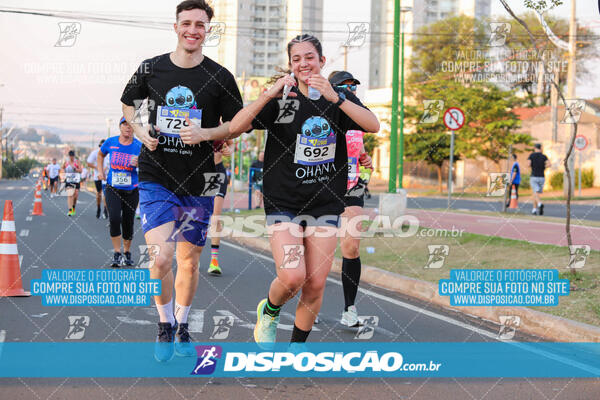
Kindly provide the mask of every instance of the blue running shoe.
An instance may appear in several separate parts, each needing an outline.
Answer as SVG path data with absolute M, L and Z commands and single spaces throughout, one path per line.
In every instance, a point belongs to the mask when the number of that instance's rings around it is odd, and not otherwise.
M 159 332 L 155 344 L 155 359 L 160 362 L 165 362 L 169 361 L 173 358 L 174 352 L 174 340 L 175 334 L 177 330 L 177 322 L 174 327 L 168 322 L 164 323 L 160 321 L 158 324 L 159 328 Z
M 192 341 L 188 331 L 188 323 L 180 323 L 175 338 L 175 352 L 177 356 L 185 357 L 189 357 L 198 356 L 193 345 L 192 346 Z

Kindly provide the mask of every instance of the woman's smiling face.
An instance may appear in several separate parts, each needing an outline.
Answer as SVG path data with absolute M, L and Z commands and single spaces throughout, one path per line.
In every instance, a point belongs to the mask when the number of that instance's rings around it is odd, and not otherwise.
M 306 41 L 293 44 L 290 50 L 290 68 L 296 78 L 306 83 L 307 79 L 313 74 L 319 74 L 324 62 L 324 57 L 320 58 L 317 50 L 313 44 L 307 41 Z

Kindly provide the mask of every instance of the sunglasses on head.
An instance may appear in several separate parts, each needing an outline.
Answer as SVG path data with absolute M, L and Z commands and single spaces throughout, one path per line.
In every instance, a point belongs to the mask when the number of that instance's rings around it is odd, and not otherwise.
M 351 91 L 356 91 L 357 89 L 357 85 L 355 84 L 340 84 L 342 85 L 337 85 L 337 87 L 343 89 L 347 89 Z

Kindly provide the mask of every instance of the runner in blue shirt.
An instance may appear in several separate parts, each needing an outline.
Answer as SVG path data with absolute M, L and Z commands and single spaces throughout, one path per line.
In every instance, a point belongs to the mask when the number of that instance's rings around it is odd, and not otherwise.
M 133 265 L 130 249 L 133 233 L 135 213 L 139 200 L 138 185 L 138 157 L 141 150 L 142 143 L 133 137 L 133 130 L 124 117 L 119 121 L 120 135 L 108 138 L 101 147 L 98 153 L 97 171 L 99 179 L 107 181 L 105 192 L 105 198 L 109 216 L 110 234 L 114 252 L 111 267 L 129 266 Z M 106 177 L 103 169 L 104 159 L 108 154 L 110 158 L 110 167 Z M 121 231 L 122 229 L 123 257 L 121 253 Z

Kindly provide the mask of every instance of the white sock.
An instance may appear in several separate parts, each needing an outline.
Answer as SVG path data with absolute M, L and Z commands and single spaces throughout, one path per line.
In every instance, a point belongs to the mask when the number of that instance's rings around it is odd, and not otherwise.
M 178 323 L 187 323 L 188 316 L 191 306 L 185 306 L 181 305 L 176 302 L 175 305 L 175 317 Z
M 157 303 L 156 302 L 156 307 L 158 311 L 159 315 L 159 320 L 164 323 L 168 322 L 173 326 L 175 323 L 175 319 L 173 311 L 173 300 L 171 299 L 167 304 L 161 305 Z

